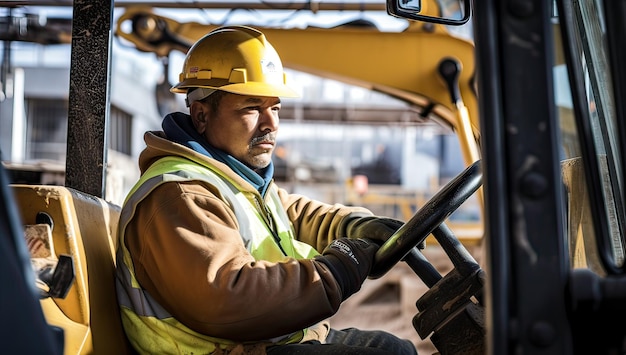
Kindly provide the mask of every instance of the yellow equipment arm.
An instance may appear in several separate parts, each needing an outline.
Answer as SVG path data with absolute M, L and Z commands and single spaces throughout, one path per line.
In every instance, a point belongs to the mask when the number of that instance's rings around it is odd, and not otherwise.
M 280 54 L 285 67 L 363 87 L 385 93 L 421 107 L 424 116 L 431 112 L 445 120 L 457 132 L 467 166 L 478 159 L 478 117 L 476 97 L 473 88 L 474 66 L 474 47 L 472 42 L 453 36 L 442 26 L 424 25 L 415 23 L 402 32 L 382 32 L 374 28 L 347 26 L 327 28 L 283 29 L 255 26 L 263 32 Z M 185 53 L 194 42 L 218 26 L 191 22 L 183 23 L 155 14 L 148 8 L 129 8 L 118 20 L 116 34 L 134 44 L 138 50 L 154 53 L 158 56 L 165 57 L 174 49 Z M 460 107 L 457 101 L 450 97 L 448 88 L 439 75 L 438 68 L 443 59 L 454 57 L 461 66 L 461 71 L 458 77 L 458 87 L 464 106 Z M 125 21 L 131 21 L 130 26 L 125 26 Z M 122 29 L 131 28 L 127 33 Z

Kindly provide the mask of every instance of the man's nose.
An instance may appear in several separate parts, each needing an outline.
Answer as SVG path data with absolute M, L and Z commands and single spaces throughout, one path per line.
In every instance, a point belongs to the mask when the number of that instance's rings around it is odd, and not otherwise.
M 260 127 L 261 131 L 269 130 L 273 131 L 277 130 L 278 126 L 279 120 L 278 112 L 271 109 L 261 110 L 261 123 Z

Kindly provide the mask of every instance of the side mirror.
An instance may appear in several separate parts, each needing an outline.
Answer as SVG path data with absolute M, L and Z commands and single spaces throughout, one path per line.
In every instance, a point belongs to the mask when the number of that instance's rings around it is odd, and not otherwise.
M 430 0 L 386 0 L 387 10 L 388 14 L 400 18 L 447 25 L 454 26 L 460 26 L 468 22 L 471 12 L 471 0 L 455 0 L 446 2 L 445 8 L 439 7 L 439 14 L 435 16 L 430 14 L 425 14 L 423 3 L 421 2 Z M 428 3 L 435 5 L 438 2 L 432 1 Z

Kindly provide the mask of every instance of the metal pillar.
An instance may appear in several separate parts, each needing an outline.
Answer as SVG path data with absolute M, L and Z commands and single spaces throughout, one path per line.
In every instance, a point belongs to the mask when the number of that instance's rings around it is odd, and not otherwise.
M 107 124 L 109 112 L 109 94 L 111 39 L 111 28 L 113 17 L 113 1 L 98 1 L 76 0 L 73 6 L 72 46 L 69 99 L 67 149 L 65 186 L 99 197 L 104 197 L 105 191 L 104 176 L 106 165 L 107 137 Z

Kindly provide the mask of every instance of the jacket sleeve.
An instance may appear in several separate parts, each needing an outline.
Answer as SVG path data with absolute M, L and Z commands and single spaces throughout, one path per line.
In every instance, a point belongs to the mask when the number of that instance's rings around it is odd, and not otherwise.
M 194 331 L 211 336 L 236 341 L 257 341 L 285 335 L 310 326 L 331 316 L 338 310 L 342 297 L 338 284 L 326 266 L 312 259 L 299 260 L 289 259 L 279 262 L 255 261 L 246 249 L 239 234 L 237 221 L 232 211 L 219 197 L 219 192 L 207 184 L 176 182 L 167 182 L 158 187 L 140 203 L 126 230 L 125 243 L 130 252 L 136 277 L 143 288 L 176 319 Z M 292 212 L 303 214 L 313 211 L 321 212 L 325 210 L 337 214 L 336 208 L 319 206 L 317 210 L 310 208 L 311 204 L 295 205 Z M 300 232 L 307 225 L 329 223 L 325 228 L 330 228 L 330 220 L 321 216 L 299 222 Z
M 297 239 L 310 245 L 321 253 L 332 240 L 345 236 L 345 230 L 348 221 L 354 217 L 373 216 L 372 212 L 367 209 L 360 207 L 351 207 L 340 204 L 329 204 L 314 200 L 302 195 L 289 193 L 283 189 L 279 189 L 278 192 L 283 205 L 294 227 Z

